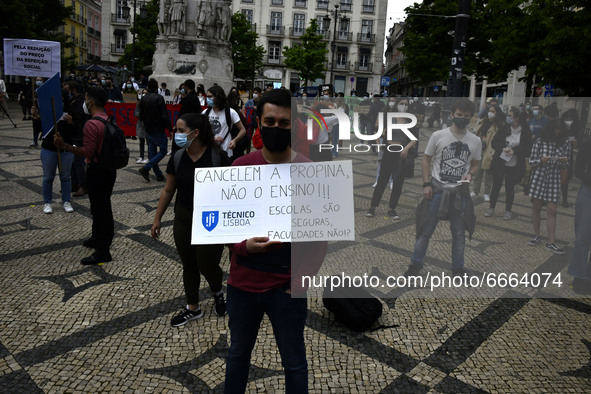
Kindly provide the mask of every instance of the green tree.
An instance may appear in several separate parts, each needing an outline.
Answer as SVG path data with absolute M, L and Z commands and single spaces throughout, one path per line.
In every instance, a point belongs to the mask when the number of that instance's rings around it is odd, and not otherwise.
M 591 57 L 591 42 L 583 38 L 591 35 L 591 15 L 586 0 L 563 0 L 559 1 L 537 0 L 526 2 L 522 0 L 489 0 L 472 2 L 464 67 L 464 76 L 474 75 L 479 79 L 487 78 L 491 82 L 505 81 L 509 73 L 523 66 L 527 69 L 525 79 L 530 85 L 535 82 L 541 84 L 550 83 L 572 95 L 591 95 L 591 76 L 586 71 L 585 60 Z M 411 77 L 416 78 L 424 85 L 440 80 L 448 80 L 457 2 L 442 0 L 425 0 L 420 4 L 416 3 L 405 10 L 409 15 L 406 20 L 407 30 L 401 50 L 405 55 L 405 67 Z
M 241 12 L 236 12 L 232 17 L 232 30 L 230 40 L 232 47 L 232 56 L 234 67 L 234 77 L 249 80 L 253 80 L 263 64 L 263 57 L 266 52 L 263 46 L 256 45 L 258 34 L 251 27 L 251 25 L 246 18 Z
M 326 43 L 322 41 L 323 35 L 318 33 L 318 25 L 316 19 L 311 19 L 309 26 L 301 37 L 302 44 L 297 44 L 290 48 L 286 46 L 283 51 L 285 58 L 284 62 L 286 66 L 300 72 L 300 78 L 304 80 L 304 86 L 307 86 L 308 81 L 323 77 L 326 71 L 325 64 L 328 51 Z
M 131 69 L 132 60 L 133 56 L 132 52 L 135 52 L 135 70 L 137 75 L 147 66 L 151 66 L 154 52 L 155 52 L 155 41 L 158 34 L 158 28 L 156 23 L 159 11 L 159 0 L 152 0 L 145 4 L 146 10 L 146 17 L 142 18 L 139 13 L 136 16 L 135 22 L 130 31 L 135 34 L 135 49 L 131 43 L 126 46 L 123 56 L 118 60 L 118 64 L 122 65 L 126 64 Z M 133 1 L 131 4 L 131 12 L 133 12 Z
M 72 48 L 73 44 L 69 41 L 67 36 L 59 31 L 59 28 L 65 24 L 65 20 L 72 14 L 72 7 L 66 7 L 58 0 L 29 0 L 21 2 L 20 1 L 0 0 L 0 39 L 9 38 L 35 39 L 40 40 L 56 41 L 60 42 L 62 49 L 67 48 Z M 63 70 L 71 68 L 74 64 L 74 56 L 64 57 L 64 51 L 62 51 L 61 65 Z

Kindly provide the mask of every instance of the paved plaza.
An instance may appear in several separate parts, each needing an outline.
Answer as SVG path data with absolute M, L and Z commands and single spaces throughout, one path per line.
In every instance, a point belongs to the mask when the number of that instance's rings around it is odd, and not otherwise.
M 21 121 L 20 112 L 13 102 L 10 111 L 18 127 L 0 118 L 0 393 L 159 393 L 222 392 L 229 335 L 226 317 L 216 317 L 210 292 L 203 281 L 201 305 L 205 316 L 180 328 L 170 327 L 170 319 L 185 305 L 181 267 L 172 236 L 172 208 L 164 215 L 161 241 L 154 241 L 149 235 L 163 183 L 154 178 L 148 184 L 137 171 L 138 140 L 127 140 L 134 160 L 118 173 L 112 200 L 115 220 L 115 237 L 111 251 L 114 261 L 98 266 L 82 266 L 79 260 L 92 252 L 81 244 L 90 234 L 91 221 L 88 197 L 72 198 L 73 214 L 62 211 L 59 194 L 59 176 L 54 183 L 54 214 L 43 214 L 41 150 L 29 148 L 32 138 L 31 121 Z M 379 293 L 385 309 L 380 323 L 397 327 L 356 334 L 335 321 L 316 296 L 310 298 L 305 336 L 309 363 L 310 393 L 463 393 L 467 392 L 514 393 L 528 392 L 575 393 L 591 392 L 591 298 L 526 298 L 507 290 L 502 297 L 418 297 L 412 293 Z M 365 247 L 375 273 L 384 275 L 386 268 L 398 274 L 405 272 L 414 244 L 414 211 L 421 197 L 420 159 L 416 159 L 415 177 L 407 180 L 398 209 L 401 220 L 395 221 L 386 217 L 388 188 L 374 218 L 366 218 L 375 179 L 375 155 L 369 154 L 341 154 L 338 160 L 354 160 L 356 242 L 331 242 L 327 262 L 356 262 L 360 255 L 353 249 Z M 571 284 L 566 272 L 574 240 L 574 208 L 558 208 L 557 244 L 565 246 L 566 256 L 554 255 L 542 246 L 531 247 L 526 244 L 532 235 L 531 203 L 517 186 L 513 220 L 503 221 L 504 190 L 494 218 L 482 217 L 488 205 L 476 199 L 477 228 L 471 241 L 466 242 L 466 268 L 473 273 L 522 265 L 543 272 L 548 268 L 562 273 L 563 287 Z M 285 380 L 270 324 L 265 318 L 252 358 L 248 392 L 282 392 Z M 450 272 L 451 236 L 447 222 L 441 222 L 430 244 L 425 267 Z M 575 178 L 570 185 L 570 199 L 573 204 L 580 183 Z M 432 130 L 421 129 L 421 153 Z M 223 271 L 229 272 L 227 249 L 223 257 Z

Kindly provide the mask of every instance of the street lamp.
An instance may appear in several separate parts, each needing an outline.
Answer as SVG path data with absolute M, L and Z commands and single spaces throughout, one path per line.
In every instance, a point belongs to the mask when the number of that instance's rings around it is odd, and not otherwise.
M 334 14 L 334 19 L 333 36 L 331 42 L 331 56 L 330 77 L 329 82 L 331 85 L 334 94 L 334 84 L 335 80 L 334 75 L 334 66 L 336 47 L 337 25 L 339 21 L 339 13 L 338 9 L 340 4 L 335 4 Z M 331 19 L 329 15 L 328 15 L 323 18 L 326 25 L 329 26 Z M 341 18 L 340 22 L 347 22 L 349 19 L 345 16 Z M 326 30 L 328 30 L 328 26 Z

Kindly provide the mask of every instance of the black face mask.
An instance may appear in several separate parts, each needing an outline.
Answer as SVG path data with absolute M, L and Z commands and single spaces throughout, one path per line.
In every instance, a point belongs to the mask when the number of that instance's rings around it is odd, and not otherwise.
M 278 127 L 264 127 L 264 126 L 260 128 L 261 137 L 264 145 L 270 152 L 284 152 L 291 144 L 291 130 Z
M 470 119 L 462 118 L 455 118 L 454 116 L 453 121 L 453 123 L 461 130 L 463 130 L 469 125 L 470 121 Z

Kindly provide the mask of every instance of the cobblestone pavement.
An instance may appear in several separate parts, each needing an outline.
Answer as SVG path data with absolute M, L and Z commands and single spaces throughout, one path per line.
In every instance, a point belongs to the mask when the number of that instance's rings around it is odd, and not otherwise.
M 171 328 L 170 319 L 184 304 L 181 269 L 172 238 L 172 208 L 164 216 L 161 242 L 154 241 L 148 236 L 163 183 L 143 180 L 134 161 L 118 174 L 112 201 L 116 223 L 112 263 L 89 267 L 80 265 L 80 260 L 91 252 L 81 244 L 89 235 L 91 222 L 88 198 L 73 198 L 74 213 L 64 213 L 59 203 L 59 178 L 54 183 L 54 214 L 44 214 L 41 192 L 42 172 L 38 149 L 28 148 L 33 136 L 30 121 L 21 121 L 16 106 L 10 109 L 18 128 L 14 128 L 6 118 L 0 121 L 0 392 L 12 393 L 183 392 L 222 392 L 228 339 L 227 317 L 216 317 L 208 289 L 202 290 L 204 317 L 181 328 Z M 382 323 L 400 326 L 361 334 L 351 332 L 333 320 L 317 297 L 309 298 L 309 317 L 305 331 L 310 371 L 310 391 L 318 393 L 395 392 L 442 393 L 481 392 L 591 392 L 591 299 L 578 298 L 424 298 L 404 297 L 382 297 L 385 307 Z M 487 207 L 478 199 L 476 207 L 477 229 L 466 250 L 467 268 L 483 269 L 487 265 L 511 266 L 526 262 L 539 268 L 552 265 L 565 274 L 574 239 L 574 208 L 559 208 L 557 239 L 566 248 L 567 256 L 556 256 L 542 248 L 525 246 L 531 234 L 530 203 L 518 190 L 514 211 L 518 217 L 510 221 L 482 216 Z M 361 171 L 355 170 L 356 233 L 359 240 L 369 245 L 375 257 L 396 266 L 401 273 L 407 266 L 414 242 L 414 210 L 420 196 L 420 166 L 416 160 L 417 175 L 406 183 L 398 211 L 402 219 L 395 222 L 385 217 L 384 201 L 373 219 L 366 219 L 375 173 L 375 158 L 369 154 L 340 157 L 356 161 Z M 282 392 L 284 380 L 280 360 L 268 321 L 264 319 L 253 357 L 248 392 Z M 428 252 L 427 265 L 450 268 L 450 236 L 447 224 L 440 224 Z M 349 243 L 330 244 L 328 259 L 347 259 Z M 138 141 L 128 140 L 134 158 L 138 152 Z M 579 184 L 574 180 L 569 188 L 572 202 Z M 222 269 L 229 270 L 225 251 Z

